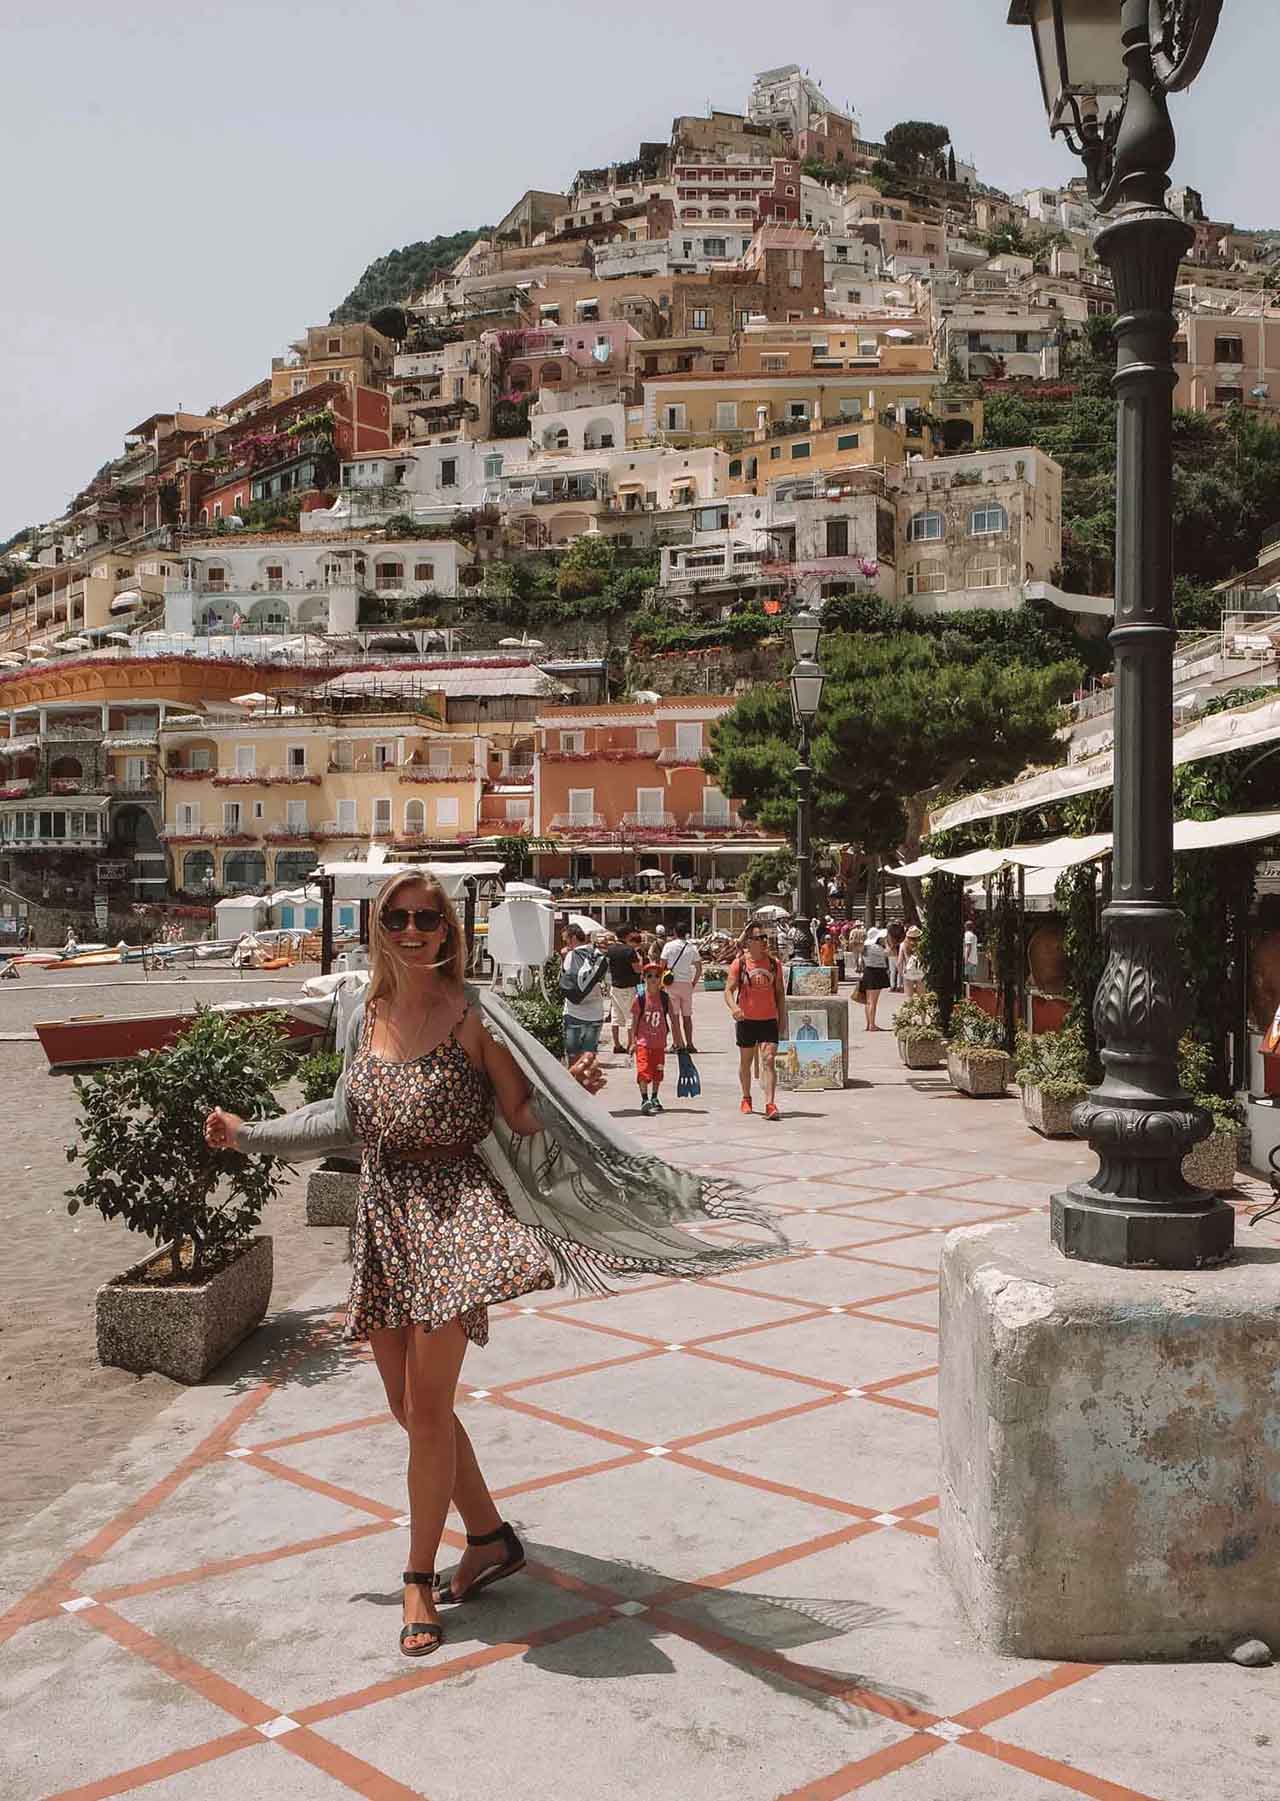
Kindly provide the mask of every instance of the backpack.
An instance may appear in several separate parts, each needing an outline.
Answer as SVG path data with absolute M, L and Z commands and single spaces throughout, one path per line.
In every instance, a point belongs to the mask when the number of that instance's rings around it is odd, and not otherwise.
M 585 946 L 577 946 L 570 954 L 570 965 L 567 971 L 562 960 L 559 986 L 562 999 L 571 1003 L 580 1003 L 599 985 L 608 969 L 608 962 L 604 955 Z M 580 958 L 584 956 L 596 959 L 592 974 L 584 985 L 579 981 L 583 968 Z

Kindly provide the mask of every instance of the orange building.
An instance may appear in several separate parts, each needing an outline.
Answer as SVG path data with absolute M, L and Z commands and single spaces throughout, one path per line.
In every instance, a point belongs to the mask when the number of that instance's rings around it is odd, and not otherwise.
M 710 747 L 710 727 L 735 704 L 730 696 L 671 696 L 647 702 L 549 707 L 537 715 L 534 778 L 534 832 L 557 847 L 539 858 L 541 876 L 567 878 L 578 888 L 620 888 L 642 868 L 660 869 L 675 881 L 704 893 L 711 879 L 734 887 L 748 858 L 781 842 L 742 822 L 736 807 L 702 766 Z

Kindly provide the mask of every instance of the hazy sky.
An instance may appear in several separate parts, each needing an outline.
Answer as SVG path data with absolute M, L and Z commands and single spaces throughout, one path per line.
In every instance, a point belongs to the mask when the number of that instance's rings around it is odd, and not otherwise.
M 240 0 L 196 8 L 187 0 L 9 0 L 0 19 L 0 65 L 6 69 L 0 140 L 6 179 L 0 317 L 0 536 L 54 515 L 149 413 L 223 402 L 268 373 L 270 356 L 341 301 L 368 262 L 394 246 L 499 218 L 528 186 L 560 189 L 578 169 L 632 156 L 640 139 L 666 139 L 674 115 L 744 107 L 754 71 L 795 60 L 808 69 L 834 103 L 851 102 L 869 138 L 906 116 L 945 122 L 986 181 L 1007 189 L 1063 180 L 1077 165 L 1047 138 L 1028 33 L 1008 28 L 1006 0 L 807 0 L 793 10 L 768 0 L 638 10 L 597 0 L 364 0 L 363 5 Z M 1200 188 L 1213 215 L 1280 229 L 1273 77 L 1280 60 L 1280 10 L 1259 1 L 1231 6 L 1201 82 L 1173 102 L 1182 140 L 1174 177 Z

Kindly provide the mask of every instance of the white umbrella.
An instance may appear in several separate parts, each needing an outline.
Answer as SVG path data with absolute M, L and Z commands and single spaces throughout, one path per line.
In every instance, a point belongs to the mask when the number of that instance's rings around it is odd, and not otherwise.
M 55 647 L 60 650 L 71 650 L 83 648 L 90 648 L 89 640 L 80 636 L 73 636 L 58 641 Z
M 109 610 L 113 613 L 135 610 L 143 604 L 143 596 L 140 590 L 125 590 L 116 594 L 110 603 Z
M 658 868 L 649 868 L 638 871 L 637 873 L 640 878 L 665 878 L 665 872 Z
M 519 638 L 505 638 L 499 641 L 499 648 L 540 649 L 545 648 L 543 641 L 524 637 Z
M 121 631 L 111 631 L 106 633 L 106 637 L 110 640 L 128 645 L 131 641 L 128 633 Z
M 600 932 L 605 929 L 600 922 L 580 913 L 570 913 L 567 923 L 580 929 L 589 936 Z
M 776 905 L 767 905 L 754 911 L 753 918 L 760 921 L 776 922 L 790 917 L 790 910 L 784 907 Z
M 232 698 L 233 704 L 249 707 L 267 705 L 268 697 L 265 693 L 253 691 Z
M 889 328 L 885 334 L 888 338 L 900 340 L 906 340 L 910 339 L 915 335 L 910 331 L 900 328 Z

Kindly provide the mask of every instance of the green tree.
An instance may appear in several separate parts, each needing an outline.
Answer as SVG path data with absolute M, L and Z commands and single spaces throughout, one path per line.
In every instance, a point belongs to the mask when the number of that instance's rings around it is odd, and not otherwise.
M 907 120 L 894 125 L 886 131 L 884 142 L 891 163 L 905 174 L 910 175 L 946 173 L 945 151 L 950 142 L 950 129 L 940 124 L 916 120 Z
M 615 569 L 615 551 L 610 539 L 597 535 L 582 535 L 575 539 L 565 553 L 560 563 L 558 591 L 562 599 L 577 599 L 602 593 L 608 585 Z
M 344 300 L 330 315 L 331 324 L 363 321 L 382 308 L 400 305 L 429 284 L 434 275 L 448 270 L 480 237 L 488 235 L 491 227 L 481 227 L 419 241 L 389 252 L 368 265 L 359 280 Z
M 1042 666 L 1006 661 L 960 640 L 946 647 L 911 632 L 882 637 L 836 634 L 823 643 L 822 658 L 828 679 L 813 746 L 815 835 L 878 853 L 916 854 L 930 806 L 939 795 L 1011 779 L 1029 763 L 1056 763 L 1062 751 L 1055 737 L 1062 704 L 1079 679 L 1079 665 L 1065 660 Z M 787 692 L 782 686 L 749 690 L 714 728 L 708 766 L 725 792 L 738 796 L 748 814 L 769 828 L 790 831 L 794 815 L 793 773 L 796 756 Z

